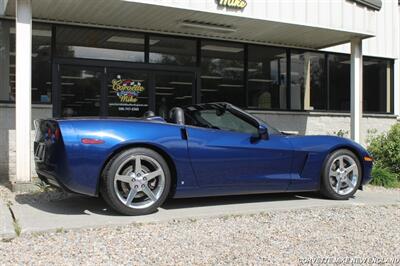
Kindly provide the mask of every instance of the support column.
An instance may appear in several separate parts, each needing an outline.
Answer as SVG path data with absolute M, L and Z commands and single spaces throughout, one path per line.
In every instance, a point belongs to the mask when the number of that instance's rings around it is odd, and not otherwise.
M 360 125 L 362 114 L 362 61 L 362 40 L 358 38 L 351 40 L 351 100 L 351 138 L 356 142 L 360 143 Z
M 400 117 L 400 59 L 396 59 L 394 62 L 394 75 L 393 79 L 394 85 L 394 96 L 393 94 L 394 100 L 394 114 Z
M 31 66 L 32 60 L 31 56 L 32 44 L 32 17 L 31 0 L 16 0 L 16 176 L 15 183 L 26 183 L 31 181 Z
M 304 102 L 304 110 L 312 110 L 311 105 L 311 58 L 310 54 L 306 52 L 304 55 Z

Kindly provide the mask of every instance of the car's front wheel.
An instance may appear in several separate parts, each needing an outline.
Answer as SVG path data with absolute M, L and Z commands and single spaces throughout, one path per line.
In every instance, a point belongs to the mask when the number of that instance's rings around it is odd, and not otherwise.
M 332 199 L 342 200 L 347 199 L 354 195 L 360 185 L 362 176 L 361 177 L 362 171 L 361 166 L 359 160 L 356 155 L 352 152 L 346 149 L 340 149 L 330 154 L 325 162 L 325 163 L 322 175 L 321 186 L 321 193 L 325 196 Z
M 166 162 L 162 156 L 153 150 L 145 148 L 132 148 L 117 155 L 111 160 L 105 168 L 102 177 L 101 194 L 105 200 L 112 208 L 121 213 L 128 215 L 140 215 L 152 213 L 164 202 L 169 193 L 171 182 L 170 171 Z

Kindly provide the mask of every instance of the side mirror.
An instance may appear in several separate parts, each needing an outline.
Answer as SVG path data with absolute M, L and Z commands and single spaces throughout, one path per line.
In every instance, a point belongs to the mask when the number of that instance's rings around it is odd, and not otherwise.
M 258 128 L 258 132 L 257 134 L 252 136 L 251 138 L 251 142 L 253 143 L 257 142 L 261 140 L 267 140 L 269 139 L 268 128 L 263 125 L 259 125 Z

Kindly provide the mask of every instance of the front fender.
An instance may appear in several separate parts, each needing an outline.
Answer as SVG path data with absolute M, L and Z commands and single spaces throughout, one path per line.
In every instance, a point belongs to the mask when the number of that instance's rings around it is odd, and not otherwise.
M 372 163 L 364 160 L 364 156 L 369 156 L 368 152 L 360 145 L 349 139 L 333 136 L 291 136 L 289 138 L 293 146 L 295 155 L 293 166 L 294 180 L 297 180 L 301 183 L 306 179 L 311 181 L 310 189 L 318 190 L 320 186 L 320 179 L 325 161 L 329 154 L 339 149 L 349 149 L 357 156 L 361 164 L 362 170 L 362 180 L 361 184 L 367 184 L 371 179 Z

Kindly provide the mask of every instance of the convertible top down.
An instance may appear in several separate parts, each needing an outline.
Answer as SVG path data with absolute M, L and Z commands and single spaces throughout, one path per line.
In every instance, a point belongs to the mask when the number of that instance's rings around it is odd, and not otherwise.
M 308 191 L 319 191 L 328 198 L 337 199 L 348 199 L 364 184 L 368 183 L 371 178 L 372 158 L 362 146 L 348 139 L 332 136 L 298 136 L 281 133 L 263 121 L 228 103 L 207 103 L 172 109 L 168 119 L 156 116 L 150 111 L 141 119 L 111 118 L 84 118 L 36 120 L 35 155 L 36 170 L 40 178 L 46 182 L 73 192 L 93 196 L 101 195 L 111 207 L 121 213 L 129 215 L 138 215 L 154 212 L 165 200 L 168 196 L 177 198 L 258 193 Z

